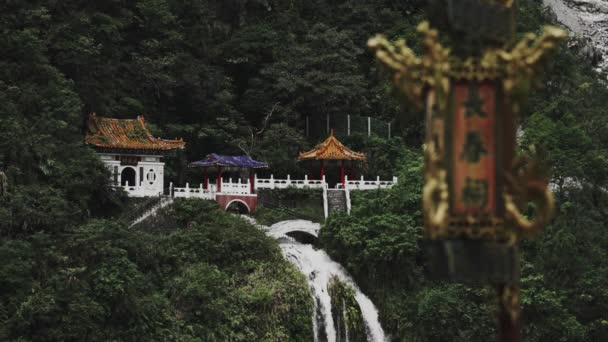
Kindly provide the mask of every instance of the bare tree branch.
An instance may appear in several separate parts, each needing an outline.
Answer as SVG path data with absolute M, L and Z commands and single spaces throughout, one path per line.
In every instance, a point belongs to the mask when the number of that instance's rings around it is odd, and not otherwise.
M 276 102 L 267 114 L 264 120 L 263 119 L 263 124 L 261 128 L 256 134 L 257 135 L 261 135 L 265 130 L 267 126 L 269 120 L 274 113 L 277 108 L 280 104 L 280 102 Z
M 225 143 L 234 145 L 248 156 L 253 152 L 256 143 L 259 138 L 264 132 L 267 127 L 269 121 L 272 116 L 280 105 L 280 102 L 276 102 L 268 112 L 267 112 L 265 117 L 260 128 L 255 131 L 253 127 L 248 127 L 250 134 L 250 139 L 247 144 L 244 140 L 246 139 L 238 139 L 235 145 L 235 141 L 225 141 Z

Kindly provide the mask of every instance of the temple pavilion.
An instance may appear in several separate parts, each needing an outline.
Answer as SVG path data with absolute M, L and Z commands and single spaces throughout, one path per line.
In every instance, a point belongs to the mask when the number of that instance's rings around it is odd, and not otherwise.
M 267 163 L 254 160 L 246 155 L 230 156 L 212 153 L 208 155 L 202 160 L 190 163 L 190 167 L 199 167 L 203 168 L 204 178 L 203 189 L 213 192 L 222 193 L 222 183 L 223 185 L 222 173 L 225 171 L 234 172 L 232 171 L 248 170 L 247 190 L 250 195 L 255 193 L 254 170 L 259 169 L 268 169 L 268 164 Z M 209 182 L 209 171 L 215 171 L 217 174 L 215 189 L 210 189 Z M 230 182 L 228 186 L 232 186 L 232 182 Z
M 365 161 L 366 157 L 365 154 L 353 151 L 341 143 L 333 134 L 333 129 L 332 129 L 328 138 L 313 149 L 309 151 L 300 153 L 298 159 L 299 161 L 307 160 L 311 160 L 311 169 L 314 160 L 320 160 L 320 179 L 323 179 L 325 175 L 325 169 L 324 160 L 340 160 L 340 182 L 343 188 L 345 182 L 345 161 L 350 161 L 350 170 L 349 178 L 353 180 L 354 176 L 353 171 L 354 167 L 353 165 L 354 161 Z
M 112 172 L 112 183 L 116 186 L 121 186 L 133 197 L 155 196 L 164 191 L 164 164 L 161 159 L 171 151 L 184 148 L 186 143 L 181 139 L 177 140 L 167 140 L 153 137 L 147 127 L 143 116 L 139 116 L 135 119 L 122 119 L 99 117 L 93 113 L 88 117 L 87 130 L 85 138 L 85 143 L 92 146 L 98 154 L 103 162 Z

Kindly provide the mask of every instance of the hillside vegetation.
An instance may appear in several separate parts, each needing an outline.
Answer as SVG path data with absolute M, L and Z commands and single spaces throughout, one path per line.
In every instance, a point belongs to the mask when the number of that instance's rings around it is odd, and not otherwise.
M 124 195 L 108 187 L 109 175 L 90 148 L 82 145 L 84 123 L 90 112 L 122 118 L 144 115 L 156 136 L 185 138 L 186 152 L 167 157 L 166 178 L 178 184 L 198 179 L 185 165 L 211 152 L 228 154 L 245 153 L 270 163 L 274 175 L 302 175 L 309 166 L 296 163 L 296 153 L 318 142 L 304 137 L 304 116 L 319 123 L 328 115 L 370 116 L 394 123 L 396 139 L 356 136 L 343 140 L 355 149 L 369 153 L 371 161 L 358 171 L 386 178 L 399 169 L 399 185 L 391 190 L 354 197 L 353 217 L 331 217 L 321 237 L 322 246 L 345 266 L 378 305 L 384 327 L 397 340 L 463 341 L 487 340 L 494 330 L 492 292 L 426 281 L 420 210 L 423 116 L 406 105 L 400 106 L 366 46 L 367 38 L 378 32 L 406 38 L 416 49 L 420 47 L 415 25 L 424 18 L 422 1 L 357 0 L 190 0 L 26 1 L 11 0 L 0 2 L 0 170 L 7 177 L 0 177 L 0 340 L 104 340 L 311 341 L 312 337 L 310 297 L 303 278 L 281 256 L 276 243 L 251 226 L 208 205 L 187 201 L 175 205 L 176 228 L 161 234 L 128 229 L 116 219 L 126 206 Z M 544 146 L 558 204 L 557 217 L 539 238 L 523 243 L 522 298 L 526 340 L 599 341 L 608 337 L 608 236 L 605 232 L 608 180 L 608 89 L 579 56 L 577 48 L 564 45 L 551 62 L 523 112 L 521 145 Z M 518 32 L 535 31 L 548 20 L 538 0 L 521 0 Z
M 27 238 L 3 240 L 0 246 L 0 256 L 4 262 L 0 266 L 0 340 L 67 341 L 153 340 L 174 341 L 312 341 L 312 299 L 304 276 L 284 259 L 275 241 L 240 218 L 223 212 L 216 203 L 197 200 L 181 200 L 162 214 L 170 217 L 175 225 L 162 234 L 129 229 L 119 222 L 96 220 L 80 226 L 66 229 L 60 234 L 40 232 Z

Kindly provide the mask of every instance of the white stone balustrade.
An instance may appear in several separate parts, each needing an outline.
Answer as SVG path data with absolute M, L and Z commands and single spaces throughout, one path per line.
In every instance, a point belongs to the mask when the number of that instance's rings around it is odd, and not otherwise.
M 250 183 L 248 178 L 246 182 L 242 182 L 239 177 L 238 182 L 233 182 L 231 177 L 226 181 L 222 181 L 221 188 L 221 193 L 228 194 L 244 194 L 242 195 L 250 194 Z
M 173 196 L 177 198 L 198 198 L 210 200 L 214 200 L 216 192 L 215 186 L 209 185 L 209 189 L 203 189 L 202 183 L 197 187 L 190 187 L 188 182 L 185 187 L 181 188 L 173 187 L 172 182 L 170 186 L 173 192 Z
M 303 189 L 324 189 L 326 186 L 325 178 L 318 180 L 309 180 L 306 175 L 303 180 L 293 179 L 288 175 L 285 179 L 275 179 L 272 174 L 269 179 L 257 178 L 257 174 L 254 178 L 254 189 L 285 189 L 289 187 Z M 204 189 L 202 184 L 192 187 L 187 182 L 185 187 L 174 187 L 171 182 L 171 187 L 174 197 L 210 199 L 212 201 L 217 193 L 217 184 L 208 184 L 208 189 Z M 347 176 L 345 179 L 345 187 L 347 191 L 362 190 L 387 189 L 397 183 L 397 177 L 393 177 L 392 181 L 381 181 L 378 176 L 375 180 L 365 180 L 363 176 L 358 180 L 349 180 Z M 234 182 L 230 177 L 221 183 L 221 194 L 246 195 L 251 195 L 251 185 L 248 178 L 245 182 L 241 178 Z M 139 191 L 138 187 L 123 187 L 130 193 Z M 342 184 L 338 183 L 335 188 L 342 188 Z
M 398 177 L 393 177 L 392 181 L 383 181 L 378 177 L 374 180 L 365 180 L 363 176 L 358 180 L 345 180 L 345 186 L 352 190 L 364 190 L 383 189 L 390 188 L 398 182 Z
M 303 180 L 293 180 L 288 174 L 286 179 L 275 179 L 272 174 L 268 179 L 257 178 L 256 174 L 255 181 L 255 189 L 282 189 L 292 187 L 304 189 L 304 188 L 315 189 L 322 189 L 325 182 L 324 180 L 309 180 L 307 175 Z M 374 180 L 365 180 L 363 175 L 359 180 L 348 180 L 347 176 L 344 184 L 351 190 L 361 190 L 384 189 L 389 188 L 396 184 L 398 180 L 396 176 L 391 180 L 382 180 L 378 177 Z M 342 188 L 342 184 L 337 184 L 336 188 Z
M 290 187 L 298 188 L 303 189 L 307 188 L 310 189 L 323 189 L 324 180 L 309 180 L 306 174 L 303 180 L 292 180 L 288 174 L 286 179 L 275 179 L 272 174 L 269 179 L 265 179 L 257 178 L 257 174 L 255 177 L 255 189 L 284 189 Z
M 208 184 L 207 190 L 203 188 L 203 184 L 200 184 L 196 187 L 191 187 L 187 182 L 185 187 L 174 187 L 171 182 L 171 188 L 175 197 L 191 198 L 214 199 L 216 194 L 218 193 L 216 184 Z M 231 178 L 230 178 L 222 182 L 221 187 L 221 194 L 250 195 L 250 183 L 248 179 L 245 183 L 239 178 L 237 182 L 233 182 Z

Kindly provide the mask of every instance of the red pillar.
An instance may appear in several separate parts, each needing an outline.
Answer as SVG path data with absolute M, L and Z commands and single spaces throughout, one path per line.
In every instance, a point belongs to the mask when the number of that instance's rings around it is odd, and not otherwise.
M 204 167 L 204 181 L 203 186 L 204 190 L 207 190 L 208 188 L 209 179 L 208 178 L 208 172 L 207 167 Z
M 325 170 L 324 169 L 324 160 L 320 160 L 320 177 L 321 181 L 323 179 Z
M 255 182 L 254 175 L 253 169 L 250 169 L 249 172 L 250 191 L 250 194 L 254 194 L 255 192 L 255 187 L 254 180 Z
M 314 179 L 314 162 L 311 158 L 310 163 L 310 179 Z
M 354 180 L 354 165 L 353 165 L 354 163 L 352 159 L 350 162 L 349 180 Z
M 345 165 L 344 160 L 341 160 L 341 165 L 340 174 L 342 187 L 344 188 L 345 184 Z
M 217 191 L 218 193 L 221 192 L 222 178 L 222 167 L 220 166 L 218 166 L 217 187 Z

